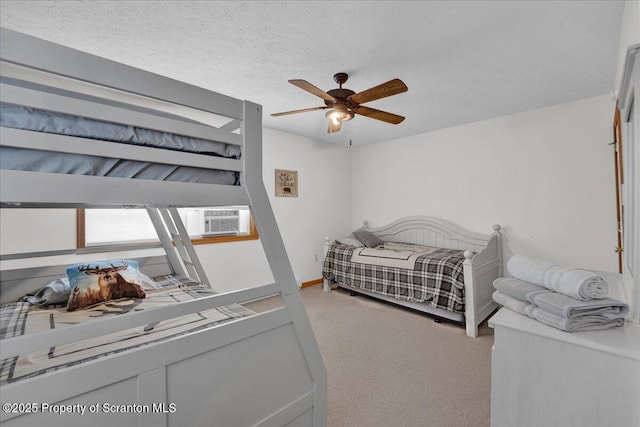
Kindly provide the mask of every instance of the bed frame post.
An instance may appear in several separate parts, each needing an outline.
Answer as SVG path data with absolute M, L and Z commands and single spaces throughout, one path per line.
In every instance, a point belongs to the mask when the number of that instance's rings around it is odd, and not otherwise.
M 502 261 L 501 226 L 496 223 L 493 227 L 494 231 L 489 239 L 485 248 L 481 253 L 475 254 L 468 250 L 464 252 L 465 259 L 463 265 L 465 288 L 465 318 L 466 334 L 471 337 L 478 337 L 478 325 L 498 307 L 492 297 L 493 290 L 493 281 L 497 278 L 502 276 Z
M 244 100 L 244 118 L 241 129 L 244 140 L 243 153 L 244 169 L 244 181 L 250 202 L 250 206 L 272 274 L 281 291 L 282 299 L 293 322 L 293 327 L 314 384 L 313 401 L 313 425 L 317 427 L 326 426 L 327 418 L 327 388 L 326 369 L 302 300 L 288 256 L 264 184 L 262 170 L 262 106 Z
M 502 238 L 501 227 L 498 223 L 493 226 L 494 232 L 491 234 L 496 237 L 497 250 L 498 260 L 498 277 L 503 277 L 504 272 L 503 271 L 502 245 L 501 238 Z
M 465 259 L 463 263 L 464 284 L 465 292 L 465 319 L 466 335 L 472 337 L 478 337 L 478 325 L 476 321 L 476 298 L 474 284 L 474 278 L 473 265 L 472 261 L 474 254 L 472 251 L 466 250 L 464 254 Z
M 244 166 L 244 181 L 250 202 L 250 206 L 256 226 L 261 236 L 260 240 L 264 248 L 265 254 L 275 280 L 281 288 L 284 295 L 297 293 L 298 289 L 294 274 L 269 200 L 263 183 L 262 166 L 262 122 L 261 118 L 262 106 L 245 101 L 245 119 L 242 124 L 241 131 L 244 137 L 244 148 L 243 152 Z

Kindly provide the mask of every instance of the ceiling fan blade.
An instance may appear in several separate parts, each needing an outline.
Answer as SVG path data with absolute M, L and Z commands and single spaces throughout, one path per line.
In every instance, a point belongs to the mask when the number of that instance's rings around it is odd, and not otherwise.
M 329 123 L 327 131 L 329 133 L 333 133 L 338 132 L 341 130 L 341 126 L 342 122 L 338 122 L 337 124 L 331 120 L 329 120 Z
M 289 80 L 289 84 L 290 83 L 323 99 L 327 101 L 334 102 L 336 101 L 335 98 L 324 91 L 304 80 L 298 79 L 292 79 L 294 80 Z
M 325 109 L 330 108 L 326 106 L 321 106 L 323 107 L 315 107 L 309 108 L 290 111 L 285 112 L 273 113 L 270 115 L 274 117 L 287 115 L 306 112 Z
M 353 110 L 355 113 L 361 115 L 374 119 L 380 120 L 389 123 L 394 124 L 398 124 L 402 122 L 406 117 L 401 116 L 391 113 L 379 110 L 364 106 L 359 106 Z
M 387 82 L 355 94 L 349 97 L 350 100 L 358 104 L 361 104 L 375 100 L 394 95 L 405 92 L 409 89 L 407 87 L 400 79 L 394 79 Z

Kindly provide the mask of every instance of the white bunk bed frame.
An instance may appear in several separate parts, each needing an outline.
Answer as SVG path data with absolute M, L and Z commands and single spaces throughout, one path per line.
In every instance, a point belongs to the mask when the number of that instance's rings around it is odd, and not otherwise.
M 414 216 L 402 218 L 382 227 L 372 228 L 365 219 L 362 229 L 369 231 L 384 241 L 403 242 L 448 249 L 464 250 L 465 261 L 463 265 L 465 297 L 465 315 L 447 311 L 424 304 L 398 299 L 338 283 L 336 285 L 351 292 L 358 293 L 464 324 L 467 336 L 478 337 L 478 326 L 493 312 L 499 307 L 493 300 L 493 281 L 502 275 L 501 225 L 495 224 L 493 234 L 487 235 L 471 232 L 443 219 L 425 216 Z M 325 256 L 332 242 L 328 236 L 325 240 Z M 331 284 L 328 279 L 324 279 L 324 290 L 329 292 Z
M 3 146 L 92 155 L 239 172 L 242 185 L 236 186 L 0 170 L 0 201 L 2 207 L 53 208 L 106 207 L 147 207 L 158 231 L 170 233 L 160 237 L 168 256 L 140 259 L 141 270 L 151 275 L 174 271 L 207 281 L 174 208 L 180 206 L 249 205 L 269 264 L 276 283 L 216 295 L 160 309 L 100 320 L 62 329 L 7 338 L 0 345 L 1 360 L 45 348 L 218 307 L 279 295 L 281 307 L 163 342 L 155 343 L 1 386 L 1 403 L 25 404 L 84 403 L 159 405 L 176 410 L 157 413 L 71 414 L 0 412 L 0 420 L 6 427 L 24 425 L 251 426 L 326 426 L 326 373 L 263 182 L 262 173 L 262 112 L 260 106 L 6 29 L 0 29 L 1 101 L 240 145 L 243 158 L 236 160 L 166 150 L 6 128 L 2 128 L 0 138 Z M 44 285 L 64 272 L 64 266 L 3 270 L 0 279 L 0 296 L 4 303 Z M 198 118 L 205 113 L 226 118 L 218 125 L 203 124 Z

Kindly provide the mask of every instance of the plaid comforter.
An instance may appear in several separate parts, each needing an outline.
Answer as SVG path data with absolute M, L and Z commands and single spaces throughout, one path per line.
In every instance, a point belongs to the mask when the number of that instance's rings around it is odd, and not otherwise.
M 428 304 L 435 308 L 443 309 L 455 313 L 464 313 L 464 287 L 463 264 L 464 258 L 462 250 L 438 249 L 428 255 L 418 257 L 413 270 L 392 267 L 350 262 L 355 246 L 334 243 L 330 248 L 324 261 L 323 270 L 323 278 L 358 289 L 362 289 L 403 300 Z

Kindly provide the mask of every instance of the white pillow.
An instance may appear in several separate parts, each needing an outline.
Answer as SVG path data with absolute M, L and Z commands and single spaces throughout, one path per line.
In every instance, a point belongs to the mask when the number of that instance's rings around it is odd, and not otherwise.
M 32 295 L 26 295 L 21 299 L 32 304 L 42 306 L 54 304 L 59 304 L 66 303 L 71 292 L 71 288 L 69 280 L 65 277 L 54 280 L 47 285 L 41 288 Z

